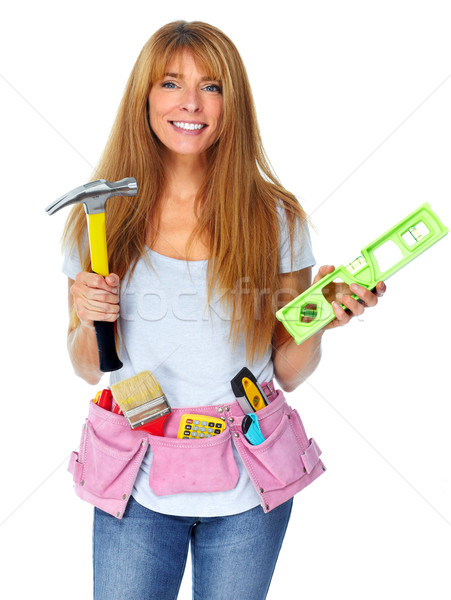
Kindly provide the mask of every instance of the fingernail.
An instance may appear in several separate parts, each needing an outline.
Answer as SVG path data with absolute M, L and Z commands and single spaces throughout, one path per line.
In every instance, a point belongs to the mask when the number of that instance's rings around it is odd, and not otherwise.
M 355 284 L 353 282 L 350 286 L 350 288 L 353 292 L 357 292 L 358 290 L 358 286 Z

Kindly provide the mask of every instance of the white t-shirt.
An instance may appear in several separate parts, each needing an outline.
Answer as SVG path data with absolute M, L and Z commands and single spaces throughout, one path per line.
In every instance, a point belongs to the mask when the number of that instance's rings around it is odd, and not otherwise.
M 206 304 L 207 288 L 206 273 L 208 260 L 186 261 L 167 257 L 149 249 L 147 252 L 151 265 L 141 257 L 130 280 L 126 277 L 121 286 L 120 300 L 121 314 L 119 321 L 120 341 L 118 352 L 124 367 L 110 374 L 110 385 L 131 377 L 144 370 L 148 370 L 155 374 L 172 408 L 214 405 L 235 401 L 229 381 L 245 366 L 250 369 L 259 382 L 270 381 L 274 374 L 270 347 L 262 357 L 251 364 L 246 362 L 246 350 L 244 336 L 234 349 L 229 342 L 230 320 L 221 301 L 221 294 L 217 293 L 210 302 L 210 311 Z M 210 493 L 188 493 L 158 496 L 149 487 L 149 473 L 153 452 L 149 449 L 142 464 L 132 492 L 133 497 L 144 506 L 160 513 L 184 516 L 223 516 L 242 512 L 260 504 L 260 499 L 253 486 L 238 455 L 234 449 L 240 475 L 237 486 L 232 490 Z M 307 223 L 297 227 L 294 242 L 293 271 L 315 265 Z M 284 211 L 279 209 L 280 240 L 279 273 L 290 272 L 290 240 Z M 72 280 L 81 269 L 77 250 L 65 256 L 62 270 Z

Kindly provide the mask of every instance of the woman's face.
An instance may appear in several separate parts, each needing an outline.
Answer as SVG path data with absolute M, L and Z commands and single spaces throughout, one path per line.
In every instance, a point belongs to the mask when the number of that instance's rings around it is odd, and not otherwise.
M 196 63 L 190 51 L 184 50 L 181 54 L 174 56 L 168 64 L 164 78 L 153 85 L 149 95 L 149 115 L 151 128 L 164 146 L 174 153 L 185 155 L 201 155 L 216 141 L 221 121 L 223 102 L 222 92 L 218 81 L 208 79 L 202 67 Z

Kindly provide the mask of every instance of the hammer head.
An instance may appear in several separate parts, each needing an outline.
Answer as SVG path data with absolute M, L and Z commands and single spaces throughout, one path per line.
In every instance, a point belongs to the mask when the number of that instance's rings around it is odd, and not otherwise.
M 131 176 L 115 182 L 110 182 L 103 179 L 100 179 L 78 187 L 64 195 L 51 204 L 45 210 L 50 216 L 65 206 L 83 202 L 87 214 L 96 214 L 105 212 L 105 205 L 108 198 L 115 196 L 135 196 L 138 191 L 138 185 L 136 179 Z

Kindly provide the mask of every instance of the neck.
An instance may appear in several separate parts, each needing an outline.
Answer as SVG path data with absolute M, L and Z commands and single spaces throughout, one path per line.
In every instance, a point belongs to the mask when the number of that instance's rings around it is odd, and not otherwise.
M 172 154 L 168 154 L 165 158 L 165 163 L 166 183 L 164 192 L 164 196 L 168 197 L 181 202 L 194 201 L 200 187 L 204 181 L 207 169 L 207 163 L 205 155 L 198 156 Z

